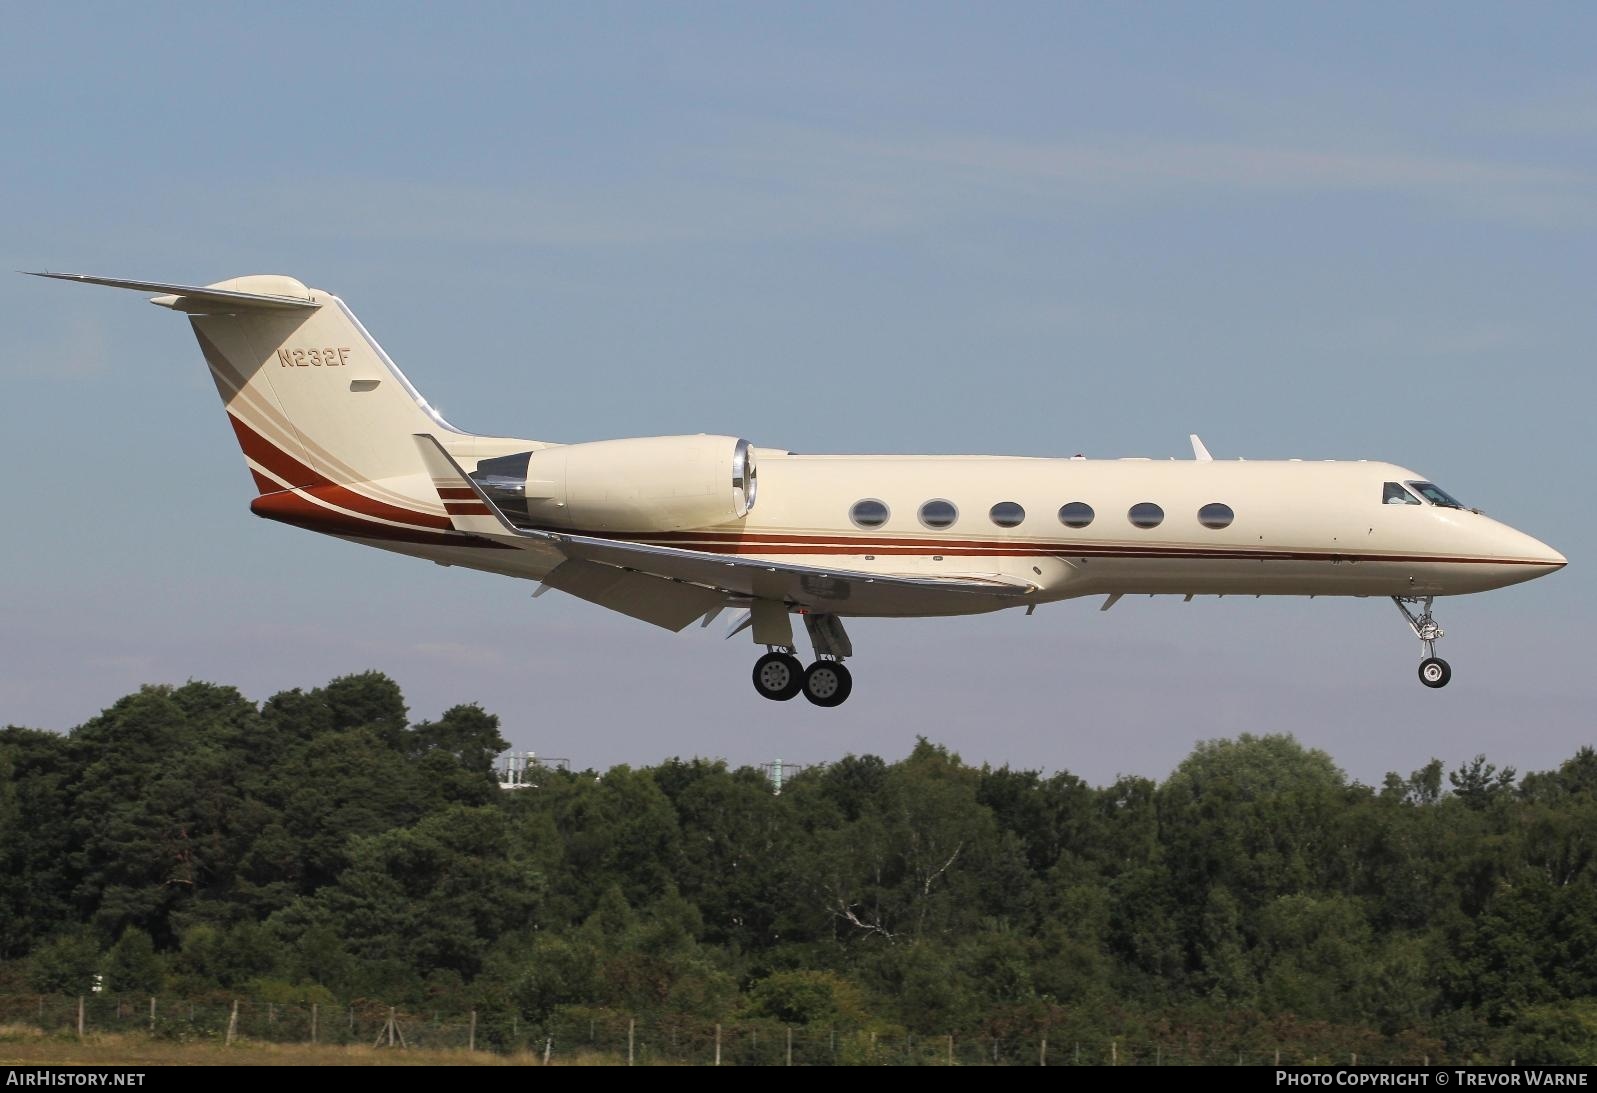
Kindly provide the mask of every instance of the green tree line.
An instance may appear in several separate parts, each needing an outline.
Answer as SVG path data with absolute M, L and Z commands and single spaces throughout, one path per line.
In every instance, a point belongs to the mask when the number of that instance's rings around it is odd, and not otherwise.
M 1327 755 L 1280 734 L 1201 742 L 1164 782 L 1133 776 L 1095 787 L 1072 775 L 975 766 L 924 739 L 901 761 L 851 755 L 789 778 L 778 797 L 761 771 L 698 759 L 598 772 L 539 771 L 535 789 L 499 790 L 492 761 L 506 747 L 496 718 L 473 704 L 412 724 L 398 686 L 370 672 L 253 703 L 228 686 L 144 687 L 67 735 L 14 727 L 0 731 L 0 993 L 82 993 L 98 974 L 106 991 L 307 1001 L 363 998 L 452 1009 L 484 1008 L 534 1022 L 586 1009 L 870 1030 L 998 1036 L 1064 1027 L 1188 1043 L 1263 1034 L 1280 1041 L 1401 1045 L 1437 1057 L 1597 1063 L 1597 753 L 1585 747 L 1556 770 L 1520 776 L 1478 757 L 1447 772 L 1441 760 L 1373 787 L 1350 781 Z

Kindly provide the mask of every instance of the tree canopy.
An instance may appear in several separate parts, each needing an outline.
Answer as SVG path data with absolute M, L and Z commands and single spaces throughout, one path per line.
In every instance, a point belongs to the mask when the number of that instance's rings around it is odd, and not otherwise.
M 375 672 L 252 703 L 228 686 L 144 687 L 65 736 L 11 726 L 0 733 L 0 990 L 79 993 L 96 974 L 116 993 L 251 991 L 268 998 L 346 998 L 506 1008 L 533 1022 L 568 1006 L 937 1034 L 1041 1026 L 1067 1018 L 1165 1031 L 1206 1021 L 1309 1022 L 1428 1045 L 1461 1058 L 1522 1046 L 1549 1059 L 1587 1060 L 1597 1000 L 1597 753 L 1585 747 L 1556 770 L 1524 775 L 1477 756 L 1448 771 L 1440 760 L 1371 788 L 1349 780 L 1330 757 L 1280 733 L 1201 742 L 1163 783 L 1130 776 L 1097 788 L 1069 774 L 974 766 L 924 738 L 902 760 L 849 755 L 789 778 L 778 796 L 761 771 L 703 759 L 675 759 L 650 768 L 540 773 L 534 788 L 500 791 L 491 766 L 506 745 L 494 715 L 468 704 L 413 725 L 397 685 Z

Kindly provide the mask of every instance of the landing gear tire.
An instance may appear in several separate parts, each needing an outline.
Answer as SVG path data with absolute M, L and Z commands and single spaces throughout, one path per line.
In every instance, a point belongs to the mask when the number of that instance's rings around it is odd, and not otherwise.
M 1451 678 L 1451 668 L 1445 660 L 1435 657 L 1429 657 L 1421 662 L 1418 672 L 1420 680 L 1425 686 L 1435 689 L 1445 687 Z
M 806 675 L 801 662 L 793 655 L 781 652 L 769 652 L 758 659 L 753 669 L 752 677 L 755 689 L 763 697 L 776 701 L 785 701 L 794 698 L 804 686 Z
M 1413 597 L 1392 596 L 1392 599 L 1417 638 L 1421 641 L 1425 656 L 1418 668 L 1419 679 L 1427 688 L 1435 689 L 1444 688 L 1451 679 L 1451 669 L 1447 662 L 1435 656 L 1435 643 L 1444 636 L 1444 630 L 1436 623 L 1432 613 L 1433 596 Z
M 839 706 L 849 697 L 852 689 L 851 674 L 841 661 L 822 660 L 814 663 L 804 672 L 802 683 L 803 694 L 812 704 L 827 708 Z

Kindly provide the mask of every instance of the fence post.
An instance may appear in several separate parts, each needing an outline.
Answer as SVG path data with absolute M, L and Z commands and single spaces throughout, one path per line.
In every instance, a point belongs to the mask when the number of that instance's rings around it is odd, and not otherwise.
M 1350 1054 L 1350 1066 L 1357 1066 L 1357 1054 L 1358 1053 L 1354 1052 Z
M 719 1067 L 721 1064 L 721 1041 L 722 1027 L 718 1022 L 715 1026 L 714 1041 L 714 1066 Z
M 546 1041 L 541 1064 L 545 1066 L 549 1065 L 552 1052 L 552 1036 L 548 1036 Z
M 355 1012 L 352 1002 L 348 1010 L 348 1017 L 349 1034 L 352 1039 L 355 1032 Z
M 388 1046 L 393 1048 L 395 1041 L 395 1031 L 396 1007 L 391 1006 L 387 1030 Z
M 152 1035 L 154 1035 L 157 1011 L 157 1005 L 155 996 L 151 996 L 149 1000 L 149 1028 Z
M 469 1038 L 468 1041 L 468 1051 L 475 1051 L 475 1034 L 477 1019 L 477 1015 L 474 1007 L 470 1012 Z
M 1047 1037 L 1045 1033 L 1041 1038 L 1039 1054 L 1039 1066 L 1046 1067 L 1047 1063 Z
M 319 1014 L 318 1007 L 318 1003 L 313 1002 L 311 1008 L 310 1035 L 312 1045 L 318 1043 L 318 1020 Z
M 232 1045 L 235 1040 L 238 1020 L 238 1010 L 239 1004 L 237 999 L 234 999 L 232 1005 L 225 1040 L 226 1045 Z
M 792 1064 L 792 1031 L 791 1026 L 786 1026 L 786 1046 L 785 1065 L 790 1067 Z
M 85 1003 L 84 996 L 79 994 L 77 1008 L 77 1034 L 80 1041 L 84 1038 L 85 1026 Z
M 635 1018 L 629 1016 L 628 1037 L 628 1066 L 634 1065 L 635 1029 Z
M 1274 1065 L 1279 1068 L 1280 1065 L 1280 1051 L 1279 1047 L 1275 1050 L 1274 1061 Z
M 1112 1039 L 1111 1044 L 1111 1066 L 1118 1065 L 1118 1059 L 1117 1040 Z

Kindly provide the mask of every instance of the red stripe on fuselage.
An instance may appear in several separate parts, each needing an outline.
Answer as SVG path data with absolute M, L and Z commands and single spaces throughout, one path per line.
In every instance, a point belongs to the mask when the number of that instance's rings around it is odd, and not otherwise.
M 285 483 L 331 504 L 372 517 L 438 530 L 453 530 L 453 523 L 445 516 L 424 513 L 375 500 L 336 483 L 285 452 L 230 413 L 229 417 L 241 447 L 246 455 Z
M 509 544 L 503 544 L 477 537 L 439 534 L 423 530 L 377 523 L 352 514 L 326 508 L 293 491 L 282 490 L 255 498 L 249 507 L 254 514 L 298 527 L 328 534 L 375 540 L 411 543 L 445 547 L 515 549 Z
M 594 532 L 544 528 L 558 534 L 572 534 L 729 555 L 770 555 L 922 557 L 1014 557 L 1195 559 L 1200 560 L 1432 563 L 1547 566 L 1539 560 L 1464 556 L 1355 554 L 1342 552 L 1178 545 L 1162 546 L 1115 543 L 1028 542 L 1012 540 L 934 539 L 894 537 L 870 538 L 852 535 L 761 532 L 677 532 L 643 533 Z

